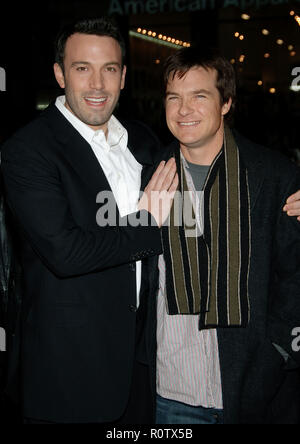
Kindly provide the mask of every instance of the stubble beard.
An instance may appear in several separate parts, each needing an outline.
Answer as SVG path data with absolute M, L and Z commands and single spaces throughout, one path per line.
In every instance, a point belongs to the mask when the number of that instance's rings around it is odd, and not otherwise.
M 119 97 L 117 97 L 116 103 L 111 104 L 107 104 L 105 109 L 99 110 L 86 110 L 83 96 L 79 101 L 74 98 L 73 99 L 73 95 L 68 93 L 67 88 L 65 91 L 66 97 L 66 101 L 65 105 L 78 119 L 84 123 L 89 126 L 97 127 L 101 127 L 107 124 L 111 117 L 113 113 L 117 103 Z M 109 98 L 110 98 L 110 94 L 105 94 Z

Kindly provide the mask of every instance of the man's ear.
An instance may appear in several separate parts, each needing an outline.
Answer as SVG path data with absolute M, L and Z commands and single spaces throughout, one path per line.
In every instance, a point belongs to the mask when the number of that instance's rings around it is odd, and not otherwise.
M 65 80 L 63 71 L 61 67 L 58 63 L 55 63 L 53 69 L 54 67 L 54 71 L 55 77 L 60 87 L 63 89 L 65 88 Z
M 227 101 L 229 102 L 224 103 L 222 107 L 222 115 L 225 116 L 230 111 L 232 104 L 232 98 L 231 98 Z

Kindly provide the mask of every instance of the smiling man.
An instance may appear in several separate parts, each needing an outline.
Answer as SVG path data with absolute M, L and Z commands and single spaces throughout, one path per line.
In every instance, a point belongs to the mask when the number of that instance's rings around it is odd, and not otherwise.
M 219 152 L 219 148 L 223 143 L 224 131 L 222 123 L 224 117 L 230 109 L 232 102 L 231 97 L 223 99 L 224 103 L 220 102 L 220 93 L 216 87 L 217 77 L 217 71 L 211 72 L 202 67 L 196 67 L 191 69 L 185 74 L 184 79 L 180 76 L 175 77 L 168 87 L 166 94 L 166 114 L 168 127 L 172 133 L 180 141 L 183 154 L 187 161 L 193 163 L 199 163 L 199 154 L 201 158 L 202 165 L 210 165 Z M 197 89 L 198 84 L 202 87 Z
M 62 42 L 58 42 L 59 47 L 57 61 L 54 67 L 55 75 L 60 87 L 65 89 L 66 99 L 65 107 L 71 112 L 82 122 L 95 130 L 103 130 L 106 136 L 108 132 L 108 123 L 119 100 L 120 92 L 124 87 L 125 83 L 126 69 L 118 41 L 108 36 L 101 36 L 102 45 L 99 44 L 99 36 L 77 33 L 71 36 L 66 42 L 65 49 L 61 48 Z
M 163 226 L 163 252 L 158 261 L 149 261 L 149 276 L 159 280 L 158 299 L 150 298 L 148 313 L 153 315 L 148 324 L 148 350 L 154 351 L 157 343 L 157 354 L 152 354 L 153 384 L 156 388 L 156 420 L 158 424 L 202 424 L 299 423 L 299 382 L 298 371 L 292 371 L 300 365 L 300 356 L 293 347 L 293 332 L 300 322 L 300 225 L 296 218 L 289 217 L 285 212 L 292 209 L 284 206 L 288 197 L 300 188 L 300 170 L 283 157 L 245 139 L 227 125 L 226 120 L 234 106 L 236 94 L 235 77 L 232 65 L 220 55 L 200 47 L 193 47 L 178 51 L 167 60 L 165 66 L 165 103 L 167 124 L 174 137 L 165 157 L 175 156 L 179 175 L 179 189 L 185 201 L 191 199 L 195 215 L 197 236 L 190 237 L 190 226 L 186 223 L 179 227 L 175 224 L 177 208 L 183 209 L 183 221 L 185 205 L 173 205 L 168 226 Z
M 4 145 L 2 153 L 2 168 L 7 199 L 19 233 L 24 273 L 24 292 L 22 312 L 22 368 L 23 412 L 26 423 L 66 423 L 141 422 L 147 404 L 137 405 L 135 395 L 142 398 L 148 377 L 142 359 L 136 356 L 136 344 L 139 338 L 141 309 L 148 290 L 142 286 L 141 260 L 159 254 L 161 250 L 160 226 L 165 220 L 157 204 L 145 198 L 138 203 L 139 191 L 149 182 L 159 145 L 158 140 L 146 126 L 136 123 L 121 124 L 113 114 L 125 82 L 126 68 L 124 64 L 125 46 L 118 29 L 107 19 L 81 21 L 63 30 L 57 41 L 55 75 L 60 86 L 65 89 L 65 96 L 61 96 L 41 116 L 19 131 Z M 154 190 L 162 193 L 167 216 L 173 192 L 177 189 L 175 161 L 171 160 L 167 165 L 161 164 L 145 189 L 145 197 Z M 102 191 L 111 191 L 111 205 L 117 206 L 117 226 L 98 226 L 96 220 L 98 210 L 97 195 Z M 127 215 L 136 215 L 135 220 L 149 221 L 148 225 L 129 226 Z

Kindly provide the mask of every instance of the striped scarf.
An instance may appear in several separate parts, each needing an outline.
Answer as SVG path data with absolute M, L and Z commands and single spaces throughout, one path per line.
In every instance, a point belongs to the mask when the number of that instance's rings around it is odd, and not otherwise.
M 179 191 L 176 195 L 169 218 L 169 223 L 162 228 L 162 235 L 164 254 L 166 265 L 166 296 L 167 307 L 169 315 L 200 314 L 200 329 L 222 327 L 245 327 L 249 324 L 250 308 L 248 293 L 248 283 L 250 263 L 251 233 L 250 201 L 247 171 L 241 159 L 233 136 L 229 128 L 225 127 L 224 146 L 212 165 L 205 183 L 203 196 L 204 202 L 204 220 L 203 235 L 197 235 L 197 223 L 192 227 L 186 215 L 186 209 L 191 207 L 186 178 L 180 154 L 180 149 L 176 150 L 175 157 L 180 179 Z M 181 213 L 183 223 L 179 224 L 177 212 Z M 194 235 L 190 235 L 194 229 Z

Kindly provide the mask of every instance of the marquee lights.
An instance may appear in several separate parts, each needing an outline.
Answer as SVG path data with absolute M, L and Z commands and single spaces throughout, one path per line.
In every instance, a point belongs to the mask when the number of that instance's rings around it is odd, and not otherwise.
M 172 46 L 178 47 L 189 47 L 192 45 L 188 42 L 184 41 L 163 34 L 159 34 L 150 30 L 144 29 L 140 27 L 138 28 L 137 28 L 136 32 L 132 31 L 131 30 L 130 34 L 137 37 L 141 37 L 148 38 L 155 41 L 157 43 L 164 44 L 168 44 Z
M 246 14 L 242 14 L 241 17 L 242 19 L 247 21 L 250 20 L 251 16 L 250 18 L 250 15 Z
M 235 32 L 234 37 L 237 38 L 242 41 L 246 38 L 245 37 L 244 35 L 239 33 L 240 32 Z
M 239 32 L 237 30 L 234 34 L 234 36 L 237 40 L 241 40 L 241 41 L 245 40 L 245 36 Z M 291 57 L 295 57 L 296 53 L 293 45 L 287 45 L 288 50 Z M 299 25 L 300 27 L 300 16 L 296 15 L 294 11 L 290 11 L 290 15 L 294 17 Z M 282 46 L 286 43 L 285 42 L 282 38 L 277 38 L 276 43 L 278 46 Z M 270 35 L 270 31 L 265 28 L 261 30 L 261 31 L 264 36 L 268 36 Z M 263 55 L 265 59 L 270 59 L 272 55 L 268 52 L 267 52 Z M 241 56 L 240 57 L 239 62 L 242 63 L 244 62 L 245 56 L 243 55 Z M 231 58 L 230 62 L 235 65 L 236 60 Z

